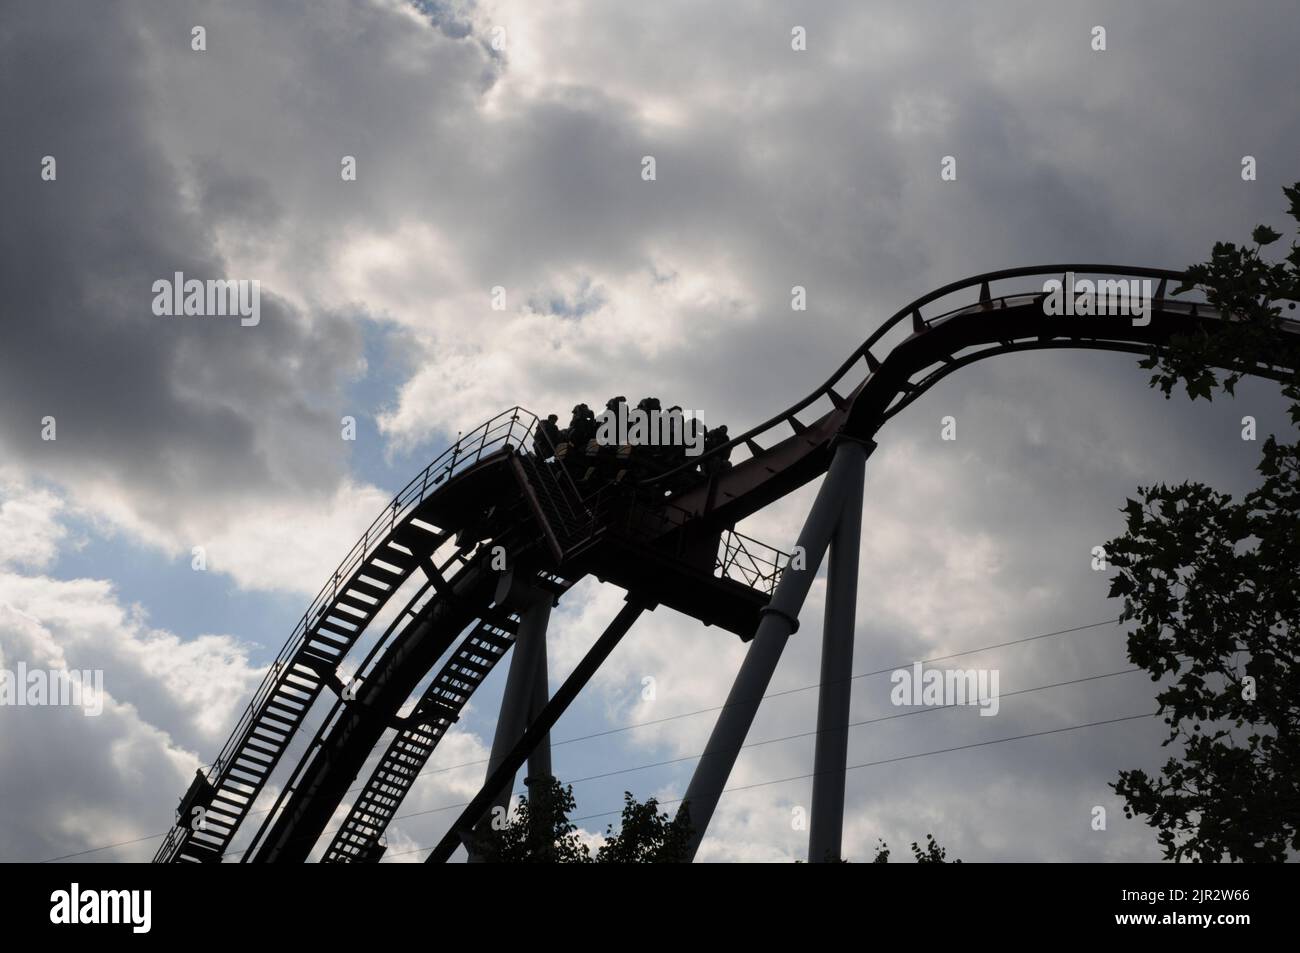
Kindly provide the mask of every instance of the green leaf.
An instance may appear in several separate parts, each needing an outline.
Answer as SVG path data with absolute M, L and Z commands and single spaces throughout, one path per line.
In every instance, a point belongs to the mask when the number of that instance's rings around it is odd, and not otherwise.
M 1290 201 L 1290 206 L 1287 213 L 1292 217 L 1300 221 L 1300 181 L 1289 187 L 1283 187 L 1284 194 Z
M 1262 246 L 1270 244 L 1278 240 L 1282 237 L 1281 233 L 1275 231 L 1266 225 L 1261 225 L 1256 227 L 1252 234 L 1252 240 Z

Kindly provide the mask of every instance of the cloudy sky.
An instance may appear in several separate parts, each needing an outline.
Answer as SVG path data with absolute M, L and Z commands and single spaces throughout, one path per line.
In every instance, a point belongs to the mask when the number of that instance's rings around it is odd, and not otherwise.
M 991 269 L 1069 260 L 1184 267 L 1263 222 L 1283 227 L 1281 186 L 1300 178 L 1295 9 L 1292 0 L 1150 2 L 662 3 L 388 0 L 66 3 L 8 3 L 0 42 L 0 667 L 103 669 L 106 701 L 98 718 L 63 708 L 0 708 L 0 860 L 148 860 L 195 768 L 215 756 L 251 691 L 321 583 L 395 491 L 462 430 L 515 403 L 544 414 L 617 394 L 662 396 L 740 431 L 810 392 L 889 313 L 937 285 Z M 1116 618 L 1089 550 L 1123 531 L 1118 508 L 1139 484 L 1197 478 L 1236 493 L 1251 485 L 1259 444 L 1240 440 L 1240 417 L 1256 415 L 1263 434 L 1288 430 L 1273 385 L 1250 382 L 1232 402 L 1198 406 L 1154 394 L 1129 355 L 1054 352 L 999 357 L 950 377 L 887 426 L 868 465 L 855 674 Z M 999 669 L 1001 712 L 928 711 L 853 728 L 844 853 L 865 860 L 881 837 L 897 851 L 930 832 L 964 860 L 1155 860 L 1155 838 L 1107 788 L 1118 770 L 1164 763 L 1158 722 L 1134 721 L 900 760 L 891 759 L 1155 710 L 1151 682 L 1128 670 L 1122 628 L 1111 624 L 962 656 L 959 664 Z M 556 746 L 555 771 L 574 784 L 583 829 L 603 832 L 624 792 L 680 798 L 714 716 L 743 652 L 737 639 L 661 608 L 643 619 L 551 735 L 557 742 L 653 719 L 660 723 Z M 790 861 L 807 849 L 797 818 L 809 803 L 823 589 L 816 585 L 750 736 L 710 830 L 701 860 Z M 481 780 L 504 670 L 491 678 L 408 798 L 389 836 L 391 861 L 420 860 Z M 151 285 L 175 274 L 260 280 L 261 320 L 156 317 Z M 620 605 L 621 592 L 583 581 L 551 620 L 552 686 L 558 685 Z M 816 488 L 808 487 L 746 523 L 745 532 L 788 549 Z M 854 680 L 853 721 L 896 715 L 884 675 Z M 808 311 L 790 311 L 791 286 L 807 287 Z M 957 417 L 958 440 L 940 441 L 942 416 Z M 956 157 L 957 181 L 940 181 L 942 156 Z M 357 419 L 357 440 L 340 439 L 342 417 Z M 356 157 L 356 181 L 341 178 L 342 156 Z M 1257 158 L 1258 180 L 1241 178 L 1245 155 Z M 1096 805 L 1109 811 L 1106 831 L 1090 827 Z M 506 288 L 506 310 L 491 309 L 492 287 Z M 1093 51 L 1093 26 L 1106 27 L 1106 51 Z M 191 49 L 193 26 L 205 27 L 206 51 Z M 192 569 L 193 546 L 205 547 L 207 571 Z

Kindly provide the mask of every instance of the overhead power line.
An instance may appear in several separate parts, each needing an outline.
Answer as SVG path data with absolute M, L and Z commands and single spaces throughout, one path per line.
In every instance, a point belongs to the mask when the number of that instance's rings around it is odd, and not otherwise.
M 872 761 L 847 766 L 845 771 L 850 771 L 1015 741 L 1148 718 L 1156 716 L 1160 712 L 1150 712 L 1006 737 Z M 724 788 L 722 795 L 817 777 L 817 773 L 811 772 L 804 774 Z M 613 810 L 585 815 L 570 819 L 573 823 L 621 813 L 622 807 Z M 390 856 L 399 856 L 434 849 L 430 846 L 396 853 Z M 680 804 L 683 799 L 675 798 L 657 802 L 662 806 Z M 467 805 L 450 805 L 436 810 L 446 810 Z
M 790 695 L 819 688 L 826 684 L 836 684 L 886 674 L 919 663 L 927 664 L 1088 630 L 1107 625 L 1118 625 L 1119 619 L 1114 618 L 988 645 L 939 656 L 905 662 L 898 665 L 852 675 L 843 679 L 816 683 L 769 693 L 762 696 L 763 700 Z M 608 736 L 640 728 L 653 726 L 700 715 L 724 710 L 728 706 L 724 704 L 616 727 L 553 742 L 552 748 Z M 169 831 L 87 849 L 43 860 L 36 863 L 53 863 L 166 837 Z M 426 768 L 418 773 L 415 780 L 469 767 L 486 765 L 486 758 L 435 769 Z M 269 812 L 269 808 L 248 813 L 248 817 L 259 816 Z M 1007 694 L 1018 694 L 1058 686 L 1054 685 Z M 364 785 L 356 785 L 346 793 L 353 793 L 361 789 Z M 243 851 L 228 852 L 226 856 L 239 856 Z M 1104 675 L 1077 680 L 1083 681 L 1110 676 Z M 769 744 L 781 739 L 771 739 L 757 744 Z M 624 773 L 644 768 L 630 768 L 617 773 Z M 815 736 L 815 732 L 790 737 Z M 878 720 L 888 720 L 900 715 L 893 715 Z M 417 815 L 400 815 L 394 820 Z M 915 714 L 934 708 L 901 714 Z M 1057 685 L 1073 684 L 1064 682 Z

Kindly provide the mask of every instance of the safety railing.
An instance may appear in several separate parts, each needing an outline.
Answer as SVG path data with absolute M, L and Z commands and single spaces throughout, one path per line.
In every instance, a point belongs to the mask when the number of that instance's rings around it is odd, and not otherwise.
M 914 331 L 922 331 L 943 318 L 983 305 L 991 306 L 994 301 L 991 291 L 992 283 L 1017 278 L 1037 276 L 1064 276 L 1068 271 L 1078 275 L 1104 275 L 1156 279 L 1160 284 L 1152 300 L 1163 304 L 1169 296 L 1179 293 L 1185 273 L 1162 269 L 1083 263 L 1024 267 L 990 272 L 959 280 L 931 291 L 900 309 L 881 325 L 849 356 L 826 382 L 800 401 L 760 424 L 674 469 L 641 481 L 642 486 L 659 487 L 686 471 L 696 467 L 706 468 L 705 461 L 746 445 L 752 453 L 761 448 L 757 439 L 785 426 L 797 433 L 806 426 L 795 416 L 825 397 L 838 407 L 846 404 L 846 396 L 856 390 L 882 363 L 870 350 L 901 323 L 910 320 Z M 921 313 L 924 307 L 955 293 L 973 288 L 979 288 L 979 300 L 926 319 Z M 852 368 L 865 359 L 869 374 L 836 389 Z
M 489 455 L 510 447 L 527 447 L 539 420 L 535 414 L 517 406 L 493 417 L 458 439 L 400 490 L 349 551 L 324 587 L 313 600 L 268 670 L 225 745 L 206 774 L 210 781 L 220 777 L 225 766 L 241 747 L 247 733 L 284 672 L 301 649 L 313 624 L 336 600 L 341 586 L 391 534 L 394 528 L 435 490 L 455 475 Z M 175 827 L 158 852 L 159 857 L 171 851 L 185 831 Z
M 771 595 L 782 573 L 789 563 L 790 554 L 729 529 L 723 531 L 713 565 L 714 575 L 736 581 L 765 594 Z M 598 521 L 632 539 L 651 543 L 673 534 L 676 529 L 689 523 L 693 516 L 689 510 L 668 501 L 656 504 L 644 501 L 631 501 L 622 514 L 614 515 L 618 497 L 609 495 L 609 487 L 590 498 L 592 512 Z M 677 535 L 677 556 L 681 556 L 685 538 Z M 623 487 L 623 500 L 628 498 L 628 488 Z
M 757 591 L 772 595 L 782 573 L 789 563 L 790 555 L 770 546 L 728 529 L 723 535 L 720 544 L 716 568 L 716 573 L 719 577 L 734 579 Z

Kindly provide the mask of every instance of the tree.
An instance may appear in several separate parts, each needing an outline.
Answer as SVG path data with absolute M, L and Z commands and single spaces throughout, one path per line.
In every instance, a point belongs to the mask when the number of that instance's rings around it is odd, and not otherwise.
M 1169 731 L 1164 745 L 1178 745 L 1181 757 L 1170 757 L 1156 778 L 1139 769 L 1120 772 L 1112 788 L 1125 799 L 1126 816 L 1142 815 L 1156 831 L 1166 859 L 1279 861 L 1300 848 L 1300 670 L 1297 666 L 1297 624 L 1300 620 L 1300 443 L 1281 444 L 1271 435 L 1263 445 L 1260 485 L 1239 501 L 1199 482 L 1143 487 L 1125 504 L 1126 532 L 1105 546 L 1116 573 L 1109 594 L 1125 600 L 1121 619 L 1137 622 L 1128 640 L 1129 659 L 1150 673 L 1152 680 L 1172 679 L 1156 696 Z M 1296 368 L 1299 348 L 1278 331 L 1284 302 L 1292 309 L 1300 296 L 1300 248 L 1294 244 L 1284 262 L 1267 262 L 1261 251 L 1282 236 L 1265 225 L 1253 232 L 1253 247 L 1216 243 L 1209 261 L 1190 268 L 1182 291 L 1199 284 L 1211 305 L 1234 319 L 1177 336 L 1140 365 L 1154 371 L 1150 383 L 1169 397 L 1180 382 L 1191 399 L 1211 399 L 1218 388 L 1231 396 L 1240 377 L 1261 367 Z M 1281 380 L 1293 424 L 1300 424 L 1300 377 L 1292 371 Z M 1283 190 L 1291 203 L 1289 214 L 1300 223 L 1300 185 Z
M 597 863 L 677 863 L 689 861 L 689 842 L 692 830 L 686 805 L 673 817 L 659 812 L 657 800 L 652 797 L 640 804 L 629 792 L 625 792 L 625 800 L 619 832 L 615 832 L 612 825 L 607 829 L 605 840 L 597 855 Z
M 567 818 L 576 806 L 571 786 L 563 786 L 552 777 L 529 782 L 528 794 L 522 796 L 513 814 L 497 829 L 488 824 L 474 835 L 475 852 L 487 862 L 516 863 L 593 863 L 590 848 L 578 836 L 578 828 Z M 684 862 L 688 860 L 688 844 L 692 831 L 688 814 L 684 811 L 673 817 L 659 811 L 658 800 L 651 798 L 639 803 L 630 792 L 626 792 L 619 831 L 609 826 L 605 839 L 593 861 L 599 863 L 657 863 Z
M 946 863 L 946 849 L 939 846 L 932 834 L 926 834 L 927 842 L 925 848 L 920 847 L 917 842 L 912 842 L 911 850 L 917 863 Z M 872 863 L 888 863 L 891 852 L 882 838 Z M 956 859 L 951 863 L 961 863 L 961 859 Z
M 552 777 L 530 782 L 528 794 L 521 796 L 513 814 L 499 827 L 487 822 L 473 835 L 474 851 L 484 862 L 505 863 L 585 863 L 591 860 L 589 847 L 578 836 L 578 829 L 567 817 L 575 806 L 571 786 L 562 786 Z

